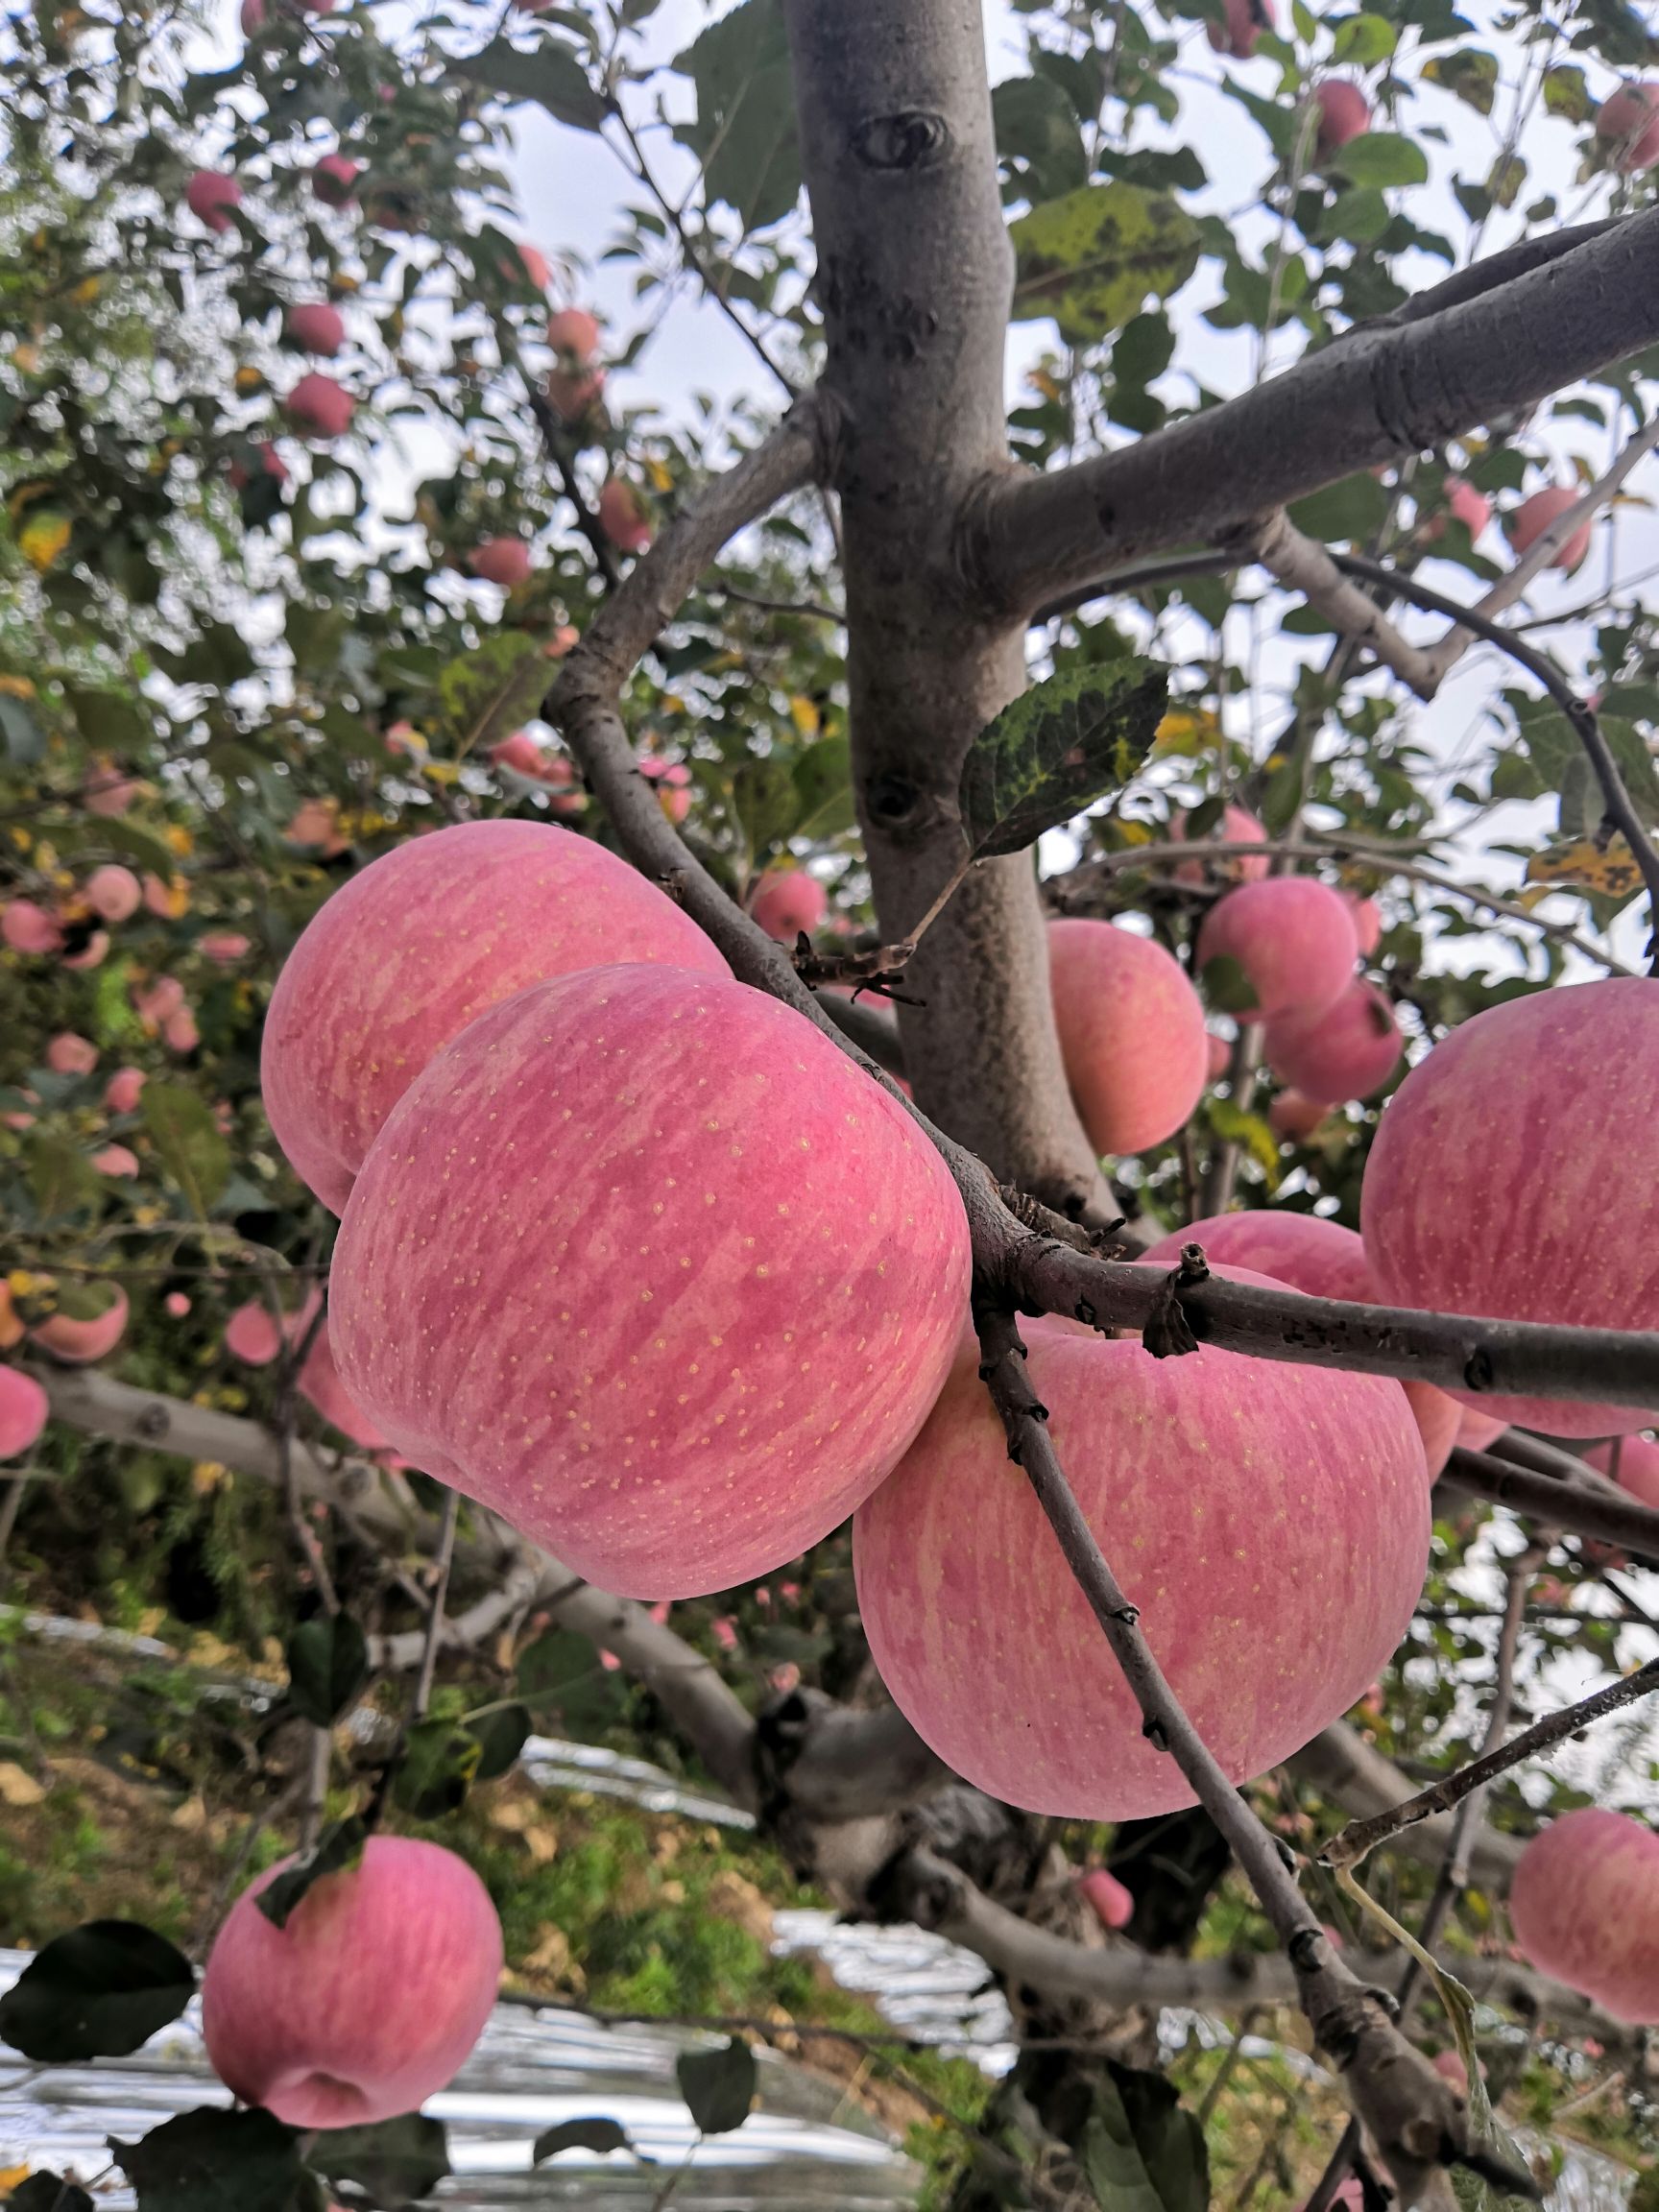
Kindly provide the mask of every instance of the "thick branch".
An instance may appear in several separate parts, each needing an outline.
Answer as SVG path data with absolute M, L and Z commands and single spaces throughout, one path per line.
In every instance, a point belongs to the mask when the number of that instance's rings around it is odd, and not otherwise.
M 964 525 L 964 566 L 978 579 L 990 604 L 1021 612 L 1083 586 L 1115 565 L 1170 546 L 1204 540 L 1365 468 L 1435 447 L 1608 367 L 1659 339 L 1659 209 L 1643 212 L 1495 288 L 1419 320 L 1369 327 L 1236 397 L 1117 450 L 1046 474 L 990 479 Z

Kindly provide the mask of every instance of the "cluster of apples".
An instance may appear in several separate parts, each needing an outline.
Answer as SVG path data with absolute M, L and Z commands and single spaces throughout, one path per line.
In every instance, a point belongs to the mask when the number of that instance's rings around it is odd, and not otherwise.
M 102 1310 L 84 1318 L 53 1309 L 59 1286 L 50 1276 L 13 1277 L 0 1282 L 0 1353 L 27 1343 L 67 1365 L 89 1364 L 107 1356 L 120 1339 L 129 1319 L 129 1300 L 118 1284 L 100 1286 L 109 1301 Z M 33 1449 L 44 1428 L 50 1407 L 46 1392 L 35 1378 L 9 1364 L 0 1364 L 0 1461 L 11 1460 Z
M 130 868 L 112 863 L 94 868 L 77 888 L 51 896 L 49 903 L 21 895 L 0 906 L 0 940 L 10 950 L 26 955 L 59 957 L 65 967 L 82 972 L 98 967 L 108 954 L 111 930 L 142 911 L 160 920 L 177 920 L 188 904 L 188 887 L 181 877 L 165 879 L 148 870 L 141 878 Z M 123 810 L 138 787 L 112 772 L 96 772 L 87 788 L 85 803 L 93 810 L 107 815 Z M 121 799 L 120 807 L 108 804 L 112 793 Z

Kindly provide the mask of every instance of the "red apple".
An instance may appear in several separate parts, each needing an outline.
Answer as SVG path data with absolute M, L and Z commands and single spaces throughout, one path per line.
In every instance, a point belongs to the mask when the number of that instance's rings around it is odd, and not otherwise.
M 1272 0 L 1224 0 L 1225 23 L 1206 22 L 1206 34 L 1213 50 L 1247 60 L 1253 53 L 1262 32 L 1273 30 L 1276 20 Z
M 72 1032 L 61 1032 L 50 1039 L 45 1049 L 45 1066 L 54 1072 L 83 1076 L 90 1074 L 97 1067 L 99 1056 L 97 1048 L 90 1041 Z
M 493 1507 L 583 1575 L 625 1596 L 685 1597 L 726 1589 L 783 1563 L 825 1536 L 885 1477 L 915 1436 L 943 1382 L 964 1317 L 970 1268 L 966 1218 L 950 1174 L 905 1112 L 808 1022 L 778 1001 L 724 977 L 654 965 L 594 969 L 533 987 L 480 1017 L 411 1084 L 363 1165 L 334 1249 L 331 1313 L 342 1380 L 356 1402 L 413 1463 Z
M 81 796 L 83 804 L 89 812 L 104 818 L 115 818 L 124 814 L 144 786 L 133 779 L 124 776 L 108 757 L 100 757 L 93 764 L 92 772 L 83 786 Z
M 792 946 L 800 932 L 811 936 L 823 926 L 828 910 L 828 894 L 822 881 L 802 870 L 773 873 L 763 878 L 751 902 L 752 918 L 771 938 Z
M 1378 948 L 1382 930 L 1382 916 L 1377 903 L 1373 899 L 1344 890 L 1339 894 L 1348 907 L 1354 923 L 1358 955 L 1361 960 L 1368 960 Z
M 493 765 L 509 768 L 526 778 L 540 779 L 547 758 L 534 735 L 527 730 L 520 730 L 490 747 L 487 755 Z
M 1184 1125 L 1201 1098 L 1209 1070 L 1210 1046 L 1201 1004 L 1179 962 L 1150 939 L 1099 920 L 1072 919 L 1051 922 L 1047 931 L 1053 1007 L 1068 1080 L 1080 1118 L 1097 1154 L 1136 1153 L 1161 1142 Z
M 1230 1041 L 1218 1035 L 1206 1032 L 1207 1078 L 1213 1084 L 1226 1077 L 1231 1066 L 1233 1046 Z
M 12 1367 L 0 1364 L 0 1460 L 11 1460 L 31 1450 L 44 1430 L 49 1411 L 49 1402 L 42 1386 L 33 1378 Z
M 197 949 L 202 955 L 217 965 L 226 966 L 233 965 L 245 957 L 252 949 L 252 941 L 241 932 L 207 932 L 198 940 Z
M 1411 1070 L 1383 1112 L 1364 1173 L 1360 1221 L 1371 1269 L 1387 1303 L 1453 1312 L 1619 1330 L 1645 1330 L 1659 1310 L 1659 1153 L 1646 1106 L 1659 1075 L 1659 989 L 1646 979 L 1616 977 L 1576 986 L 1550 988 L 1483 1011 L 1463 1023 Z M 1481 1391 L 1467 1398 L 1482 1413 L 1562 1436 L 1595 1436 L 1654 1425 L 1654 1409 Z
M 315 371 L 299 379 L 282 403 L 283 411 L 292 428 L 302 435 L 331 440 L 345 434 L 351 422 L 356 403 L 351 395 L 332 379 Z
M 1641 1502 L 1659 1508 L 1659 1445 L 1645 1435 L 1631 1434 L 1588 1449 L 1583 1455 L 1588 1463 L 1615 1479 L 1622 1488 Z
M 1508 533 L 1515 553 L 1524 554 L 1549 527 L 1576 503 L 1581 495 L 1579 489 L 1559 485 L 1548 487 L 1527 498 L 1509 518 Z M 1568 537 L 1548 565 L 1568 573 L 1576 569 L 1586 556 L 1591 546 L 1593 524 L 1587 519 Z
M 573 306 L 555 312 L 549 319 L 546 330 L 546 342 L 556 351 L 570 358 L 579 366 L 585 367 L 592 361 L 598 349 L 601 332 L 597 319 L 588 310 Z
M 240 206 L 244 197 L 243 188 L 236 177 L 209 170 L 198 170 L 191 175 L 185 187 L 185 201 L 191 212 L 212 231 L 223 234 L 233 227 L 231 210 Z
M 1353 914 L 1337 892 L 1308 877 L 1280 877 L 1244 884 L 1223 896 L 1208 913 L 1198 934 L 1195 958 L 1199 970 L 1220 955 L 1238 962 L 1254 993 L 1260 1017 L 1269 1020 L 1294 1012 L 1310 1015 L 1332 1005 L 1350 983 L 1358 954 Z
M 1421 1442 L 1400 1386 L 1382 1379 L 1248 1358 L 1207 1346 L 1182 1359 L 1155 1360 L 1137 1340 L 1089 1337 L 1040 1323 L 1027 1325 L 1028 1370 L 1078 1503 L 1118 1574 L 1170 1687 L 1231 1779 L 1242 1783 L 1300 1747 L 1360 1696 L 1398 1645 L 1421 1591 L 1431 1527 Z M 881 1678 L 916 1729 L 955 1772 L 995 1796 L 1036 1813 L 1114 1820 L 1170 1813 L 1195 1801 L 1173 1760 L 1144 1739 L 1141 1713 L 1027 1483 L 1010 1464 L 1003 1431 L 968 1346 L 913 1448 L 854 1519 L 854 1561 L 861 1619 Z
M 124 1178 L 135 1177 L 140 1172 L 140 1162 L 128 1146 L 118 1143 L 109 1143 L 91 1156 L 91 1164 L 96 1171 L 108 1177 Z
M 639 495 L 631 484 L 614 477 L 608 480 L 598 494 L 596 510 L 600 527 L 611 543 L 625 554 L 642 553 L 650 544 L 651 529 Z
M 1238 882 L 1260 879 L 1267 876 L 1271 859 L 1266 854 L 1251 854 L 1233 860 L 1183 861 L 1171 872 L 1174 881 L 1197 885 L 1218 877 Z M 1208 834 L 1212 842 L 1217 837 L 1231 843 L 1252 844 L 1268 842 L 1268 833 L 1262 822 L 1247 808 L 1231 802 L 1224 807 L 1219 827 Z M 1188 816 L 1183 809 L 1170 817 L 1169 831 L 1171 841 L 1186 842 Z
M 329 358 L 337 354 L 345 344 L 346 328 L 344 318 L 338 309 L 328 302 L 302 302 L 290 308 L 284 321 L 289 343 L 298 349 Z
M 551 282 L 551 271 L 545 255 L 535 245 L 519 240 L 516 245 L 516 251 L 522 274 L 503 263 L 503 275 L 510 283 L 527 283 L 531 288 L 544 292 Z
M 116 864 L 107 864 L 94 870 L 83 888 L 89 906 L 107 923 L 118 924 L 131 918 L 138 909 L 142 900 L 142 890 L 138 878 L 130 868 Z
M 121 1338 L 129 1317 L 129 1300 L 120 1286 L 108 1285 L 112 1300 L 101 1313 L 84 1321 L 59 1311 L 28 1331 L 32 1340 L 65 1364 L 89 1364 L 107 1356 Z
M 134 987 L 132 994 L 134 1010 L 148 1030 L 156 1031 L 185 1004 L 183 984 L 175 976 L 165 974 L 147 985 Z
M 29 899 L 13 899 L 0 912 L 0 936 L 10 950 L 22 953 L 44 954 L 59 951 L 63 942 L 61 928 L 49 912 Z
M 169 1316 L 176 1319 L 186 1318 L 192 1310 L 192 1299 L 186 1294 L 180 1291 L 168 1292 L 163 1301 L 164 1309 Z
M 1492 509 L 1490 500 L 1465 480 L 1455 476 L 1448 476 L 1445 487 L 1448 506 L 1453 517 L 1466 527 L 1472 540 L 1479 538 L 1491 521 Z
M 542 823 L 500 821 L 458 825 L 408 841 L 359 873 L 325 904 L 301 937 L 277 980 L 265 1022 L 261 1066 L 265 1106 L 277 1141 L 301 1178 L 335 1212 L 343 1209 L 365 1155 L 390 1111 L 425 1064 L 481 1012 L 532 983 L 585 967 L 651 960 L 724 976 L 727 965 L 699 928 L 657 887 L 593 841 Z
M 129 1115 L 137 1110 L 142 1090 L 148 1078 L 144 1071 L 131 1067 L 122 1067 L 111 1076 L 105 1089 L 105 1105 L 111 1114 Z
M 1126 1927 L 1134 1914 L 1135 1901 L 1130 1891 L 1105 1867 L 1091 1869 L 1079 1879 L 1078 1888 L 1103 1927 L 1111 1931 L 1120 1931 Z
M 1508 1419 L 1484 1415 L 1465 1405 L 1455 1442 L 1459 1448 L 1484 1452 L 1510 1425 Z
M 604 368 L 557 368 L 549 373 L 546 384 L 546 397 L 555 413 L 565 425 L 575 426 L 585 421 L 596 406 L 605 390 L 606 374 Z
M 1623 85 L 1599 107 L 1595 119 L 1595 133 L 1612 148 L 1613 166 L 1623 174 L 1631 175 L 1652 166 L 1659 158 L 1659 84 L 1638 83 Z
M 483 580 L 509 589 L 522 586 L 530 579 L 533 565 L 530 545 L 520 538 L 495 537 L 482 542 L 469 555 L 469 564 L 474 575 Z
M 274 1362 L 281 1351 L 282 1339 L 273 1317 L 264 1303 L 255 1300 L 244 1303 L 229 1315 L 225 1332 L 225 1346 L 230 1355 L 246 1365 L 260 1366 Z
M 1557 1816 L 1525 1847 L 1512 1878 L 1508 1908 L 1516 1938 L 1533 1966 L 1591 1998 L 1619 2019 L 1635 2024 L 1659 2024 L 1659 1835 L 1647 1822 L 1606 1809 L 1587 1808 Z
M 339 208 L 349 204 L 355 196 L 357 181 L 363 172 L 362 165 L 337 152 L 322 157 L 311 171 L 311 189 L 317 199 L 329 207 Z
M 1320 155 L 1330 155 L 1368 131 L 1372 117 L 1371 107 L 1360 87 L 1346 80 L 1326 78 L 1313 88 L 1312 100 L 1317 110 L 1316 148 Z
M 379 1836 L 370 1838 L 359 1865 L 317 1880 L 278 1931 L 255 1901 L 290 1862 L 273 1867 L 240 1896 L 212 1945 L 203 1984 L 203 2031 L 210 2063 L 234 2095 L 304 2130 L 369 2125 L 413 2110 L 449 2082 L 471 2053 L 491 2014 L 503 1962 L 501 1932 L 493 1905 L 476 1874 L 454 1854 L 425 1840 Z
M 660 805 L 667 818 L 677 825 L 684 822 L 689 813 L 692 799 L 690 768 L 683 762 L 668 762 L 649 754 L 641 754 L 637 760 L 638 773 L 656 785 Z
M 1334 1003 L 1312 1014 L 1292 1011 L 1266 1023 L 1263 1043 L 1264 1056 L 1276 1075 L 1310 1100 L 1330 1106 L 1368 1096 L 1389 1079 L 1403 1055 L 1404 1044 L 1388 996 L 1370 981 L 1355 978 Z

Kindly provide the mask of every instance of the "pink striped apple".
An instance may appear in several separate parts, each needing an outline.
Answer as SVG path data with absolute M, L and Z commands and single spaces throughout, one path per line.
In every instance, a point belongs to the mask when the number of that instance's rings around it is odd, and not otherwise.
M 100 1313 L 83 1320 L 60 1310 L 29 1330 L 30 1338 L 62 1363 L 74 1365 L 88 1364 L 105 1358 L 119 1342 L 129 1319 L 129 1303 L 126 1291 L 116 1285 L 104 1285 L 111 1297 Z
M 1591 1998 L 1619 2019 L 1635 2024 L 1659 2024 L 1659 1834 L 1646 1821 L 1605 1809 L 1588 1808 L 1558 1815 L 1527 1845 L 1514 1871 L 1509 1897 L 1510 1919 L 1520 1946 L 1535 1967 Z
M 1111 1155 L 1138 1152 L 1163 1142 L 1183 1126 L 1199 1102 L 1209 1071 L 1210 1048 L 1201 1003 L 1177 960 L 1150 939 L 1102 921 L 1068 918 L 1048 925 L 1051 996 L 1067 1077 L 1080 1118 L 1096 1152 Z
M 131 918 L 142 903 L 142 889 L 138 878 L 130 868 L 116 864 L 107 864 L 94 870 L 85 882 L 84 892 L 89 905 L 106 923 L 118 924 Z
M 1267 1021 L 1295 1012 L 1310 1015 L 1332 1005 L 1350 983 L 1358 957 L 1358 941 L 1352 912 L 1337 892 L 1310 878 L 1286 876 L 1242 884 L 1220 899 L 1206 916 L 1197 937 L 1195 959 L 1200 971 L 1217 956 L 1232 959 L 1242 969 L 1254 997 L 1254 1011 Z
M 828 896 L 824 883 L 803 870 L 778 871 L 763 877 L 751 902 L 751 916 L 769 936 L 792 946 L 800 933 L 811 936 L 823 926 L 828 910 Z
M 44 1430 L 49 1411 L 49 1402 L 42 1386 L 32 1377 L 12 1366 L 0 1365 L 0 1461 L 12 1459 L 31 1450 Z
M 1264 1056 L 1276 1075 L 1310 1100 L 1329 1106 L 1370 1095 L 1390 1078 L 1403 1054 L 1404 1044 L 1388 996 L 1369 981 L 1355 977 L 1334 1003 L 1311 1014 L 1293 1011 L 1266 1022 L 1263 1043 Z
M 1588 1463 L 1613 1478 L 1623 1489 L 1644 1503 L 1659 1508 L 1659 1445 L 1647 1436 L 1632 1433 L 1588 1449 L 1583 1455 Z

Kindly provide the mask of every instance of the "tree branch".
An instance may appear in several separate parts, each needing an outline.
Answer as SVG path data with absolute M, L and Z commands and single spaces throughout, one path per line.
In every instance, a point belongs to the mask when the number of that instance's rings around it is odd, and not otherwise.
M 1613 1544 L 1650 1559 L 1659 1560 L 1659 1508 L 1647 1505 L 1628 1494 L 1518 1466 L 1497 1455 L 1455 1447 L 1440 1479 L 1455 1487 L 1507 1506 L 1516 1513 L 1573 1534 Z
M 1281 507 L 1261 519 L 1229 532 L 1221 551 L 1239 565 L 1253 562 L 1266 568 L 1284 588 L 1297 592 L 1343 637 L 1366 650 L 1400 678 L 1420 699 L 1432 698 L 1438 680 L 1432 654 L 1408 642 L 1379 606 L 1340 572 L 1326 546 L 1298 530 Z
M 963 565 L 991 605 L 1021 613 L 1087 584 L 1118 564 L 1219 533 L 1358 470 L 1443 444 L 1504 414 L 1521 411 L 1659 339 L 1659 210 L 1647 210 L 1486 291 L 1411 321 L 1367 326 L 1252 390 L 1116 450 L 1048 473 L 989 478 L 962 520 Z

